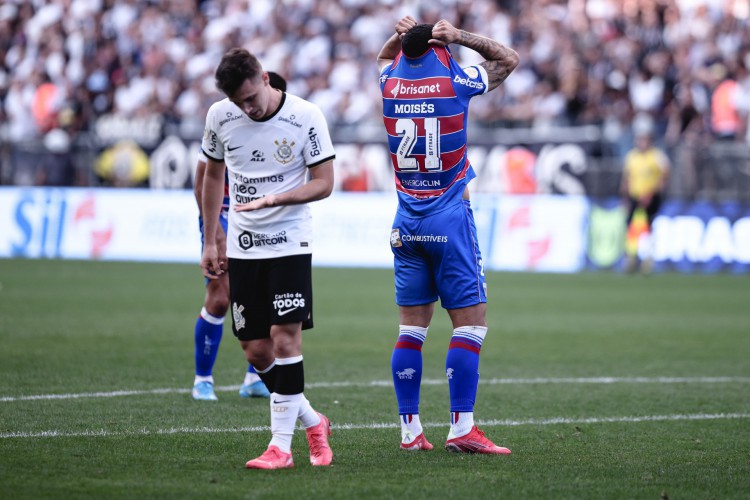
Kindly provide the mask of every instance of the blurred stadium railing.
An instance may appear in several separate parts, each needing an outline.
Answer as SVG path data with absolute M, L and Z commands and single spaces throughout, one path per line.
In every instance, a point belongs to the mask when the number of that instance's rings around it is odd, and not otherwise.
M 139 121 L 110 120 L 100 124 L 93 132 L 79 134 L 72 141 L 63 134 L 48 133 L 43 139 L 18 142 L 0 142 L 0 184 L 20 186 L 54 186 L 191 188 L 200 137 L 180 135 L 179 130 L 164 133 L 161 123 L 146 118 Z M 471 148 L 470 157 L 480 179 L 472 188 L 480 192 L 512 194 L 572 194 L 600 198 L 617 196 L 622 170 L 623 142 L 609 141 L 597 126 L 567 127 L 494 129 L 471 125 L 469 131 Z M 667 198 L 677 200 L 733 201 L 750 204 L 750 145 L 732 141 L 714 141 L 707 144 L 682 144 L 666 149 L 672 161 L 672 171 Z M 393 188 L 390 162 L 382 138 L 382 127 L 372 124 L 365 124 L 360 127 L 333 128 L 333 138 L 339 152 L 335 167 L 337 171 L 337 191 L 388 191 Z

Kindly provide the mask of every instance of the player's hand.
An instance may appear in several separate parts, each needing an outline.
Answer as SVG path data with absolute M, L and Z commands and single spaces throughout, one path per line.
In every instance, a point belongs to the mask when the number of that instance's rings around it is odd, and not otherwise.
M 432 38 L 429 43 L 437 46 L 444 47 L 459 40 L 461 36 L 461 30 L 454 27 L 451 23 L 444 19 L 442 19 L 434 25 L 432 32 Z
M 201 266 L 204 276 L 210 279 L 218 279 L 219 276 L 225 272 L 226 260 L 222 261 L 219 257 L 219 253 L 215 243 L 213 244 L 205 244 L 203 254 L 201 261 Z
M 218 256 L 219 265 L 222 270 L 227 271 L 227 266 L 228 260 L 226 254 L 227 245 L 226 238 L 226 234 L 220 226 L 217 231 L 216 238 L 216 244 Z
M 260 210 L 258 209 L 273 207 L 277 205 L 277 200 L 275 195 L 271 194 L 252 201 L 248 203 L 240 204 L 236 204 L 233 209 L 237 212 L 249 211 Z
M 407 16 L 398 21 L 395 27 L 396 32 L 400 38 L 410 30 L 410 29 L 418 24 L 414 18 L 410 16 Z

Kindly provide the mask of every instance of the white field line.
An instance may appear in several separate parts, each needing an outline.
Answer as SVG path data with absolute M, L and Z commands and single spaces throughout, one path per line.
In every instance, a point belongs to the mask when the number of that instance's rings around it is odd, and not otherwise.
M 543 385 L 556 384 L 714 384 L 737 383 L 750 383 L 750 377 L 592 377 L 588 378 L 496 378 L 478 381 L 484 385 L 510 385 L 533 384 Z M 171 394 L 181 394 L 190 392 L 191 388 L 162 388 L 147 390 L 126 390 L 105 392 L 30 395 L 26 396 L 8 396 L 0 397 L 0 402 L 9 402 L 43 400 L 61 400 L 87 398 L 106 398 L 127 396 Z M 338 382 L 312 382 L 305 385 L 306 389 L 313 388 L 383 387 L 392 387 L 392 380 L 376 380 L 367 382 L 344 381 Z M 421 385 L 447 385 L 446 379 L 424 379 Z M 238 391 L 240 385 L 216 386 L 214 391 L 221 392 Z
M 558 417 L 543 419 L 503 420 L 478 420 L 476 424 L 485 427 L 511 427 L 528 425 L 539 426 L 565 424 L 639 423 L 646 422 L 726 420 L 735 419 L 750 419 L 750 413 L 721 413 L 717 414 L 688 414 L 610 417 L 576 418 Z M 219 428 L 199 427 L 194 428 L 186 427 L 174 427 L 163 429 L 142 429 L 127 431 L 92 430 L 75 432 L 55 430 L 31 432 L 10 432 L 0 433 L 0 439 L 22 438 L 87 437 L 117 437 L 161 435 L 190 434 L 232 433 L 245 432 L 270 432 L 270 426 L 255 426 L 253 427 Z M 352 424 L 348 423 L 331 425 L 333 430 L 367 430 L 396 429 L 400 428 L 400 424 L 395 422 L 385 423 Z M 428 428 L 447 427 L 446 423 L 427 422 L 421 425 Z

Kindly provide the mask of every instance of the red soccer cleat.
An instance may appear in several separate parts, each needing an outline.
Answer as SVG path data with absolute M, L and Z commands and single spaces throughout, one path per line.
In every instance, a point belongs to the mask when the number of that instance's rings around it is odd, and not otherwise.
M 473 426 L 470 432 L 463 436 L 451 439 L 450 436 L 445 445 L 446 450 L 453 452 L 466 453 L 492 454 L 497 455 L 507 455 L 512 453 L 508 448 L 498 446 L 485 437 L 484 433 L 475 426 Z
M 246 468 L 251 469 L 275 469 L 292 468 L 294 465 L 291 453 L 284 453 L 276 445 L 271 445 L 262 455 L 255 459 L 251 460 L 246 463 Z
M 306 429 L 307 437 L 310 449 L 310 463 L 314 466 L 326 466 L 330 465 L 333 459 L 333 454 L 328 442 L 328 437 L 331 433 L 330 427 L 330 423 L 327 417 L 318 412 L 321 422 L 317 425 Z
M 400 448 L 403 450 L 411 451 L 424 450 L 433 450 L 433 444 L 429 443 L 422 432 L 415 440 L 407 444 L 401 441 Z

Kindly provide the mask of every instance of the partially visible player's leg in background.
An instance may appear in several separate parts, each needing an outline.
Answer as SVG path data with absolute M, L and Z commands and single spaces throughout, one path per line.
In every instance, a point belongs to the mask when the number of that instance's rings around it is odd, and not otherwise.
M 198 400 L 216 400 L 212 373 L 222 336 L 224 319 L 229 304 L 228 289 L 228 274 L 216 280 L 212 280 L 207 284 L 205 304 L 195 324 L 195 359 L 196 373 L 194 382 L 193 397 Z M 248 363 L 248 368 L 243 382 L 238 393 L 243 397 L 269 397 L 270 393 L 256 372 L 252 365 Z
M 214 389 L 214 382 L 212 372 L 222 337 L 224 318 L 229 307 L 229 275 L 225 273 L 217 279 L 213 280 L 206 279 L 206 290 L 203 308 L 196 322 L 194 331 L 195 349 L 195 363 L 196 371 L 192 394 L 194 399 L 199 400 L 213 401 L 217 400 Z M 250 363 L 242 385 L 239 392 L 242 397 L 269 397 L 269 392 L 254 370 Z M 222 238 L 226 233 L 226 218 L 221 218 Z M 204 238 L 202 221 L 200 220 L 201 242 Z
M 192 394 L 194 399 L 212 401 L 217 400 L 214 390 L 214 383 L 212 371 L 218 352 L 223 330 L 224 317 L 228 308 L 229 301 L 228 292 L 228 278 L 226 274 L 218 279 L 209 281 L 206 286 L 206 294 L 204 305 L 196 322 L 194 335 L 195 345 L 195 379 Z
M 248 366 L 243 383 L 240 388 L 239 393 L 243 398 L 256 397 L 261 397 L 266 398 L 270 397 L 270 393 L 266 386 L 257 373 L 252 364 L 248 364 Z

